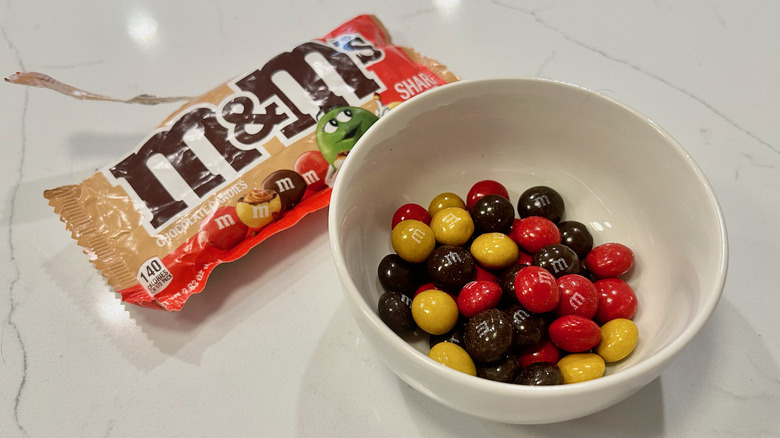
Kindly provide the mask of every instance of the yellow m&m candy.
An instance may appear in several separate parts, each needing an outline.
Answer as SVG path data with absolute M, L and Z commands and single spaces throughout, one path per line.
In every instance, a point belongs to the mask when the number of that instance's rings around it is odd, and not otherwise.
M 476 367 L 472 359 L 464 349 L 456 344 L 444 341 L 437 344 L 432 347 L 428 355 L 432 359 L 446 366 L 470 375 L 476 376 Z
M 616 362 L 628 356 L 634 349 L 638 340 L 638 329 L 635 323 L 629 319 L 621 318 L 616 318 L 605 323 L 601 328 L 601 340 L 596 349 L 596 353 L 602 357 L 607 362 Z
M 391 234 L 391 239 L 392 247 L 399 256 L 406 261 L 412 263 L 419 263 L 425 261 L 434 249 L 436 242 L 433 232 L 430 227 L 421 221 L 413 220 L 405 220 L 396 225 Z
M 432 218 L 441 209 L 452 207 L 466 209 L 466 205 L 462 198 L 456 194 L 451 192 L 444 192 L 433 198 L 428 207 L 428 211 Z
M 419 328 L 430 334 L 437 335 L 445 334 L 453 328 L 457 322 L 459 314 L 456 301 L 447 293 L 436 289 L 433 289 L 421 292 L 412 300 L 412 316 Z
M 520 253 L 516 243 L 508 236 L 502 233 L 493 232 L 482 234 L 475 238 L 470 247 L 470 252 L 478 264 L 487 269 L 502 269 L 512 265 L 518 260 Z
M 597 354 L 591 353 L 578 353 L 576 354 L 570 354 L 560 359 L 557 364 L 563 376 L 563 383 L 566 384 L 588 381 L 602 377 L 606 368 L 604 359 Z
M 459 246 L 464 245 L 471 237 L 475 229 L 474 223 L 469 213 L 464 209 L 456 207 L 448 207 L 438 211 L 432 218 L 430 226 L 434 234 L 435 240 L 441 244 Z

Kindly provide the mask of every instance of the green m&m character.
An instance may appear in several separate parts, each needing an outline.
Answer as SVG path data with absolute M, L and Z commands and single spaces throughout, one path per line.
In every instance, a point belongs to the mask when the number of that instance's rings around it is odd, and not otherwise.
M 316 140 L 318 147 L 326 161 L 332 166 L 337 167 L 335 163 L 340 154 L 342 155 L 352 149 L 360 137 L 377 121 L 378 117 L 371 112 L 359 107 L 339 107 L 329 111 L 319 120 L 316 130 Z

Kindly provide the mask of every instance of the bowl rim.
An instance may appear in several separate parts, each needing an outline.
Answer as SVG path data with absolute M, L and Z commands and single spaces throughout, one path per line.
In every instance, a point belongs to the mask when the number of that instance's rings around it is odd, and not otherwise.
M 371 150 L 362 146 L 381 134 L 384 125 L 390 124 L 401 115 L 396 109 L 383 116 L 360 139 L 347 157 L 339 172 L 341 178 L 336 178 L 331 197 L 328 221 L 328 232 L 334 263 L 345 294 L 364 317 L 371 329 L 396 351 L 410 359 L 414 365 L 426 373 L 437 374 L 453 383 L 474 390 L 491 392 L 496 395 L 529 395 L 548 397 L 595 392 L 650 375 L 655 378 L 682 350 L 700 331 L 709 319 L 723 294 L 728 269 L 728 239 L 724 216 L 714 191 L 702 170 L 686 150 L 665 130 L 648 117 L 631 107 L 611 97 L 581 86 L 558 80 L 524 77 L 500 77 L 496 78 L 462 80 L 428 90 L 405 101 L 402 106 L 410 110 L 429 105 L 429 101 L 447 101 L 447 96 L 469 89 L 485 87 L 511 87 L 519 84 L 567 88 L 573 91 L 584 93 L 612 104 L 642 120 L 663 137 L 676 154 L 682 158 L 706 192 L 708 200 L 716 214 L 719 229 L 720 251 L 715 294 L 701 306 L 691 321 L 676 338 L 661 348 L 656 354 L 618 372 L 585 382 L 555 386 L 526 386 L 497 382 L 468 375 L 445 366 L 429 358 L 390 329 L 362 297 L 347 269 L 345 255 L 339 236 L 341 213 L 339 207 L 342 196 L 344 175 L 354 173 L 357 168 L 355 156 L 363 156 Z

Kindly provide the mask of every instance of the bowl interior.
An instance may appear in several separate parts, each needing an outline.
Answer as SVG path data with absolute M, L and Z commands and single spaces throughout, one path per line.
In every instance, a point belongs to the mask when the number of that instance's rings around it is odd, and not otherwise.
M 726 239 L 722 216 L 709 184 L 687 153 L 667 134 L 638 113 L 610 99 L 581 88 L 550 81 L 526 79 L 494 80 L 455 83 L 420 95 L 380 119 L 351 152 L 339 174 L 331 201 L 330 232 L 336 263 L 346 287 L 348 300 L 372 328 L 388 331 L 376 314 L 376 302 L 383 291 L 377 280 L 377 266 L 382 257 L 392 252 L 389 223 L 396 208 L 409 201 L 426 206 L 440 192 L 454 192 L 464 197 L 474 182 L 491 178 L 507 186 L 513 206 L 525 188 L 546 184 L 561 193 L 566 205 L 564 220 L 577 220 L 587 225 L 596 243 L 621 242 L 635 250 L 635 269 L 625 278 L 638 294 L 639 308 L 635 320 L 640 332 L 640 342 L 631 357 L 608 368 L 608 375 L 631 369 L 646 360 L 667 361 L 703 326 L 717 302 L 725 279 Z M 428 353 L 427 339 L 408 339 L 424 355 Z

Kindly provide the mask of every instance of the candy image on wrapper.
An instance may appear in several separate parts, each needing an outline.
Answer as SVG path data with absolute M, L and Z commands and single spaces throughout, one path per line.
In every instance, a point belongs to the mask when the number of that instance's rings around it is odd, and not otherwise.
M 236 206 L 237 214 L 239 218 L 247 227 L 255 229 L 262 228 L 271 223 L 279 219 L 282 212 L 282 203 L 279 195 L 274 190 L 259 190 L 255 189 L 239 199 Z
M 301 175 L 306 183 L 306 191 L 314 193 L 326 187 L 325 180 L 330 166 L 319 150 L 313 150 L 302 153 L 297 159 L 294 164 L 294 170 Z
M 276 192 L 279 196 L 283 212 L 291 209 L 303 199 L 307 188 L 307 184 L 305 180 L 300 174 L 295 171 L 286 169 L 282 169 L 272 173 L 262 182 L 262 189 Z
M 224 206 L 216 209 L 201 222 L 199 237 L 202 242 L 223 250 L 228 250 L 239 244 L 246 236 L 249 228 L 240 218 L 235 207 L 231 206 Z

